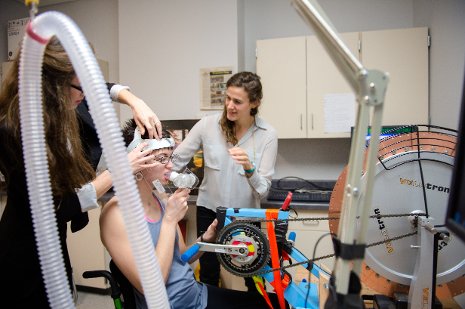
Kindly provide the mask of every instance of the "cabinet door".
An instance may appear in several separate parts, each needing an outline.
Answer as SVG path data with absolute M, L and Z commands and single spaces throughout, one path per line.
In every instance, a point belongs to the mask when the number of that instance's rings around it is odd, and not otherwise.
M 263 40 L 257 41 L 257 73 L 261 78 L 264 96 L 259 111 L 259 116 L 261 116 L 277 130 L 279 138 L 307 138 L 306 105 L 306 55 L 305 51 L 306 45 L 306 41 L 305 37 L 294 37 L 290 38 Z
M 388 72 L 390 80 L 387 89 L 383 114 L 383 125 L 428 124 L 428 76 L 429 72 L 428 57 L 428 28 L 411 28 L 409 29 L 401 29 L 361 32 L 362 47 L 361 52 L 361 60 L 366 69 L 375 69 Z
M 339 70 L 334 63 L 324 47 L 316 36 L 309 36 L 307 39 L 307 101 L 308 137 L 317 138 L 350 137 L 350 128 L 355 118 L 355 112 L 356 104 L 354 92 Z M 338 34 L 341 39 L 356 58 L 359 59 L 359 32 Z

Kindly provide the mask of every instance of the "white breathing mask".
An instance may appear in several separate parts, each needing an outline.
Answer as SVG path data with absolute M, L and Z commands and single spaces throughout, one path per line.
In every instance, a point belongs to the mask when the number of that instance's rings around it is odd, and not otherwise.
M 186 188 L 193 189 L 198 185 L 199 181 L 198 177 L 188 169 L 186 168 L 182 173 L 178 173 L 173 171 L 170 175 L 170 181 L 178 188 Z
M 177 188 L 184 188 L 193 189 L 199 184 L 199 180 L 197 176 L 188 169 L 186 168 L 182 173 L 172 172 L 171 173 L 169 178 L 173 185 Z M 162 193 L 166 192 L 165 188 L 159 179 L 155 179 L 152 183 L 157 192 Z
M 131 152 L 134 149 L 140 144 L 144 142 L 148 145 L 141 150 L 156 150 L 166 148 L 172 148 L 175 146 L 175 142 L 173 138 L 172 137 L 168 138 L 163 138 L 159 140 L 155 139 L 143 139 L 138 128 L 135 128 L 133 141 L 129 144 L 127 148 L 127 152 Z

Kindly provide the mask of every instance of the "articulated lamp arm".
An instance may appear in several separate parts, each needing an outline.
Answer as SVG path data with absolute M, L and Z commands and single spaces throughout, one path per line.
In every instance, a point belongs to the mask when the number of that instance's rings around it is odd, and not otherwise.
M 358 104 L 354 134 L 352 141 L 348 168 L 348 173 L 338 234 L 340 246 L 350 250 L 355 245 L 364 245 L 368 220 L 368 214 L 372 198 L 372 187 L 381 127 L 383 105 L 388 79 L 387 73 L 375 70 L 367 70 L 351 52 L 338 36 L 336 31 L 329 21 L 321 8 L 315 0 L 292 0 L 293 4 L 304 19 L 315 31 L 317 36 L 340 71 L 355 92 Z M 335 283 L 337 293 L 343 296 L 348 294 L 350 274 L 353 271 L 359 273 L 364 253 L 343 258 L 337 257 L 334 273 L 336 277 Z M 371 124 L 371 141 L 366 158 L 364 163 L 365 143 L 366 132 Z M 361 177 L 364 172 L 366 181 L 362 183 Z M 358 222 L 358 230 L 354 222 Z

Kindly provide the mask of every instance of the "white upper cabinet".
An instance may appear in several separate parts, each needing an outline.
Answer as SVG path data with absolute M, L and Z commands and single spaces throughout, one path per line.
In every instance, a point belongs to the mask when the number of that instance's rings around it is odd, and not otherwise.
M 279 138 L 303 138 L 307 137 L 307 107 L 306 88 L 307 84 L 306 51 L 306 37 L 294 37 L 292 38 L 287 38 L 257 41 L 257 73 L 261 78 L 264 95 L 261 106 L 259 108 L 259 116 L 261 116 L 277 130 Z
M 260 111 L 260 115 L 277 129 L 279 138 L 333 138 L 350 136 L 350 128 L 354 121 L 356 107 L 355 94 L 319 41 L 315 36 L 257 40 L 257 74 L 261 76 L 264 89 L 264 97 Z M 428 124 L 428 28 L 403 29 L 347 33 L 340 34 L 342 40 L 353 54 L 368 69 L 374 69 L 388 72 L 390 77 L 384 108 L 383 125 Z
M 356 106 L 355 96 L 351 87 L 334 63 L 316 36 L 307 37 L 307 117 L 308 121 L 307 136 L 312 138 L 341 137 L 349 137 L 350 127 L 354 121 Z M 339 35 L 341 39 L 357 59 L 359 58 L 359 33 L 346 33 Z M 340 126 L 347 127 L 346 131 L 339 131 Z

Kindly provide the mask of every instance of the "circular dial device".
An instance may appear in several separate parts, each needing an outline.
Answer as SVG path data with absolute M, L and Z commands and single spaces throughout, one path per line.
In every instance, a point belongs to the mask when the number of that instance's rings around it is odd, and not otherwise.
M 217 243 L 227 245 L 246 245 L 248 249 L 248 254 L 245 256 L 233 255 L 220 253 L 216 254 L 220 262 L 226 270 L 236 275 L 243 277 L 249 277 L 261 272 L 262 267 L 266 265 L 269 259 L 269 245 L 266 237 L 255 225 L 239 222 L 234 222 L 225 226 L 219 233 L 217 239 Z
M 381 218 L 384 214 L 407 214 L 417 211 L 428 214 L 435 226 L 444 226 L 446 217 L 456 140 L 455 136 L 440 132 L 414 132 L 381 140 L 378 155 L 378 162 L 375 168 L 375 176 L 373 186 L 373 199 L 369 215 L 380 216 L 369 219 L 366 237 L 367 244 L 386 240 L 415 231 L 408 217 Z M 419 250 L 411 247 L 418 244 L 416 235 L 367 248 L 361 275 L 361 279 L 364 284 L 375 291 L 389 296 L 396 292 L 407 292 L 414 273 L 416 260 Z M 465 245 L 451 235 L 450 242 L 440 242 L 438 248 L 437 277 L 437 296 L 442 299 L 463 293 L 465 284 Z M 329 216 L 340 217 L 347 174 L 347 167 L 340 176 L 333 191 L 330 204 Z M 334 233 L 338 232 L 338 220 L 330 220 L 330 230 Z

